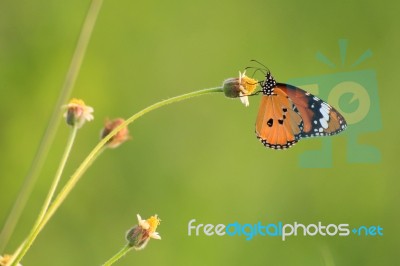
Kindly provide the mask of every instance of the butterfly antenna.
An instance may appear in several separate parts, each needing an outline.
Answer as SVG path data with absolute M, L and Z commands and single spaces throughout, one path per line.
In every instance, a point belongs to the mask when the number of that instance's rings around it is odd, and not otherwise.
M 246 67 L 245 70 L 250 69 L 254 69 L 254 73 L 253 71 L 252 77 L 256 76 L 255 75 L 258 71 L 262 72 L 264 76 L 267 74 L 265 69 L 262 68 L 249 66 L 250 67 Z
M 250 61 L 250 62 L 254 62 L 262 66 L 263 67 L 265 68 L 263 69 L 269 72 L 271 71 L 267 68 L 269 67 L 267 67 L 263 64 L 257 60 L 253 59 L 251 60 Z

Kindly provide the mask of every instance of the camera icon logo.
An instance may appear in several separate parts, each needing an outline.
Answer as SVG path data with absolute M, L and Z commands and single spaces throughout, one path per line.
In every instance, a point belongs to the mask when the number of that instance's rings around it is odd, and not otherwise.
M 379 106 L 378 87 L 375 70 L 369 69 L 364 70 L 357 70 L 345 72 L 336 72 L 331 74 L 291 79 L 286 82 L 299 87 L 325 100 L 339 111 L 345 118 L 349 126 L 344 133 L 338 136 L 346 136 L 346 146 L 341 150 L 346 154 L 347 162 L 352 163 L 378 163 L 381 159 L 381 152 L 375 147 L 366 143 L 361 143 L 359 137 L 363 134 L 381 130 L 382 126 L 381 115 Z M 301 154 L 299 160 L 300 167 L 307 168 L 328 168 L 333 166 L 333 157 L 332 138 L 321 138 L 322 146 L 320 150 L 307 151 Z M 341 39 L 339 43 L 342 65 L 344 65 L 346 56 L 347 46 L 347 40 Z M 351 67 L 355 67 L 372 55 L 372 51 L 367 49 Z M 337 66 L 321 53 L 319 51 L 316 55 L 318 60 L 332 67 Z

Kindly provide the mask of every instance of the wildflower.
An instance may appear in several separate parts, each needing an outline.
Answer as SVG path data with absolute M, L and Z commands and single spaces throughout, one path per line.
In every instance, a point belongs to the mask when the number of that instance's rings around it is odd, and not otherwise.
M 86 121 L 90 121 L 94 119 L 93 114 L 92 116 L 93 111 L 94 111 L 92 107 L 88 106 L 86 106 L 83 100 L 72 98 L 68 104 L 63 107 L 67 109 L 67 110 L 64 114 L 64 116 L 68 125 L 74 126 L 76 125 L 79 129 Z
M 107 142 L 107 146 L 110 148 L 115 148 L 119 146 L 121 144 L 129 139 L 130 139 L 129 132 L 127 127 L 124 127 L 119 131 Z M 103 138 L 106 136 L 117 127 L 126 121 L 122 118 L 118 118 L 114 120 L 108 120 L 108 118 L 105 122 L 105 125 L 101 132 L 101 138 Z
M 239 77 L 237 78 L 230 78 L 224 81 L 223 84 L 223 88 L 225 95 L 226 96 L 230 98 L 235 98 L 240 97 L 241 102 L 247 107 L 248 106 L 249 106 L 248 96 L 252 94 L 256 88 L 258 83 L 257 80 L 247 77 L 243 71 L 243 73 L 239 72 Z
M 12 257 L 11 255 L 6 254 L 3 256 L 0 255 L 0 266 L 5 266 L 11 261 Z M 18 264 L 18 266 L 23 266 L 20 264 Z
M 161 239 L 161 236 L 156 231 L 157 227 L 160 223 L 160 219 L 155 215 L 146 220 L 142 220 L 141 215 L 137 214 L 138 221 L 138 225 L 135 226 L 127 232 L 126 238 L 128 241 L 130 246 L 136 249 L 136 250 L 140 250 L 144 248 L 150 239 L 150 238 L 157 239 Z

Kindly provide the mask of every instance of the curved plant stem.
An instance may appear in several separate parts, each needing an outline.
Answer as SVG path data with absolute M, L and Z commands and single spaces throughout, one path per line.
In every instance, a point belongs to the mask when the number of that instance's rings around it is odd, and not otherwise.
M 25 178 L 17 198 L 5 223 L 0 234 L 0 254 L 2 253 L 7 244 L 9 239 L 13 232 L 23 210 L 31 193 L 40 171 L 44 163 L 59 124 L 62 110 L 61 111 L 61 106 L 67 102 L 78 75 L 88 44 L 102 4 L 103 0 L 93 0 L 86 16 L 69 68 L 58 99 L 48 125 L 43 136 L 34 159 L 27 175 Z
M 122 249 L 106 262 L 101 266 L 110 266 L 120 259 L 121 258 L 126 254 L 132 249 L 132 247 L 128 245 L 127 245 L 122 248 Z
M 18 264 L 29 249 L 37 236 L 62 203 L 91 164 L 97 157 L 104 147 L 107 142 L 122 129 L 130 124 L 145 114 L 166 105 L 202 95 L 218 92 L 223 92 L 222 87 L 217 87 L 215 88 L 205 89 L 167 99 L 156 103 L 144 109 L 133 115 L 117 127 L 101 140 L 93 149 L 81 164 L 68 181 L 49 207 L 42 220 L 35 230 L 32 230 L 30 234 L 22 245 L 20 253 L 13 256 L 12 262 L 8 265 L 15 266 Z

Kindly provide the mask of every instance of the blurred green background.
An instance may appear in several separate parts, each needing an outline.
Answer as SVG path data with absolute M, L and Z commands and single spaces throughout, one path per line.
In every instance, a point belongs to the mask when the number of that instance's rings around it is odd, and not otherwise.
M 124 246 L 124 233 L 136 223 L 136 213 L 146 217 L 157 213 L 163 221 L 158 229 L 163 240 L 152 240 L 144 251 L 129 253 L 118 265 L 400 265 L 398 253 L 400 186 L 397 163 L 399 122 L 396 116 L 400 97 L 398 82 L 400 37 L 398 33 L 400 4 L 392 1 L 343 1 L 327 2 L 305 1 L 105 1 L 93 33 L 73 94 L 95 108 L 95 120 L 81 129 L 65 172 L 64 182 L 96 143 L 105 118 L 128 117 L 143 108 L 162 99 L 204 88 L 219 86 L 225 78 L 235 76 L 255 58 L 268 66 L 279 81 L 284 82 L 292 78 L 314 76 L 354 70 L 348 66 L 369 48 L 374 55 L 358 66 L 356 70 L 372 69 L 376 72 L 379 99 L 382 121 L 382 130 L 359 135 L 359 142 L 376 147 L 381 153 L 382 162 L 351 164 L 346 159 L 347 132 L 333 139 L 333 168 L 303 168 L 299 166 L 299 157 L 303 152 L 320 148 L 322 139 L 304 140 L 288 151 L 276 151 L 263 148 L 254 136 L 254 125 L 260 97 L 250 97 L 250 108 L 244 108 L 238 100 L 230 100 L 219 94 L 204 96 L 169 106 L 146 115 L 129 128 L 133 139 L 117 149 L 106 151 L 93 165 L 36 241 L 23 261 L 23 265 L 99 265 Z M 0 5 L 0 109 L 1 119 L 0 142 L 0 226 L 4 223 L 31 163 L 50 116 L 66 73 L 84 17 L 90 1 L 18 1 L 1 0 Z M 381 225 L 384 229 L 384 237 L 303 237 L 293 237 L 283 242 L 279 238 L 259 237 L 247 242 L 243 237 L 188 237 L 187 224 L 193 218 L 199 223 L 264 222 L 305 223 L 348 223 L 352 225 Z M 11 253 L 27 234 L 43 201 L 63 150 L 69 128 L 62 122 L 36 187 L 6 251 Z M 348 39 L 347 65 L 333 70 L 315 59 L 316 52 L 320 51 L 340 66 L 338 39 Z

